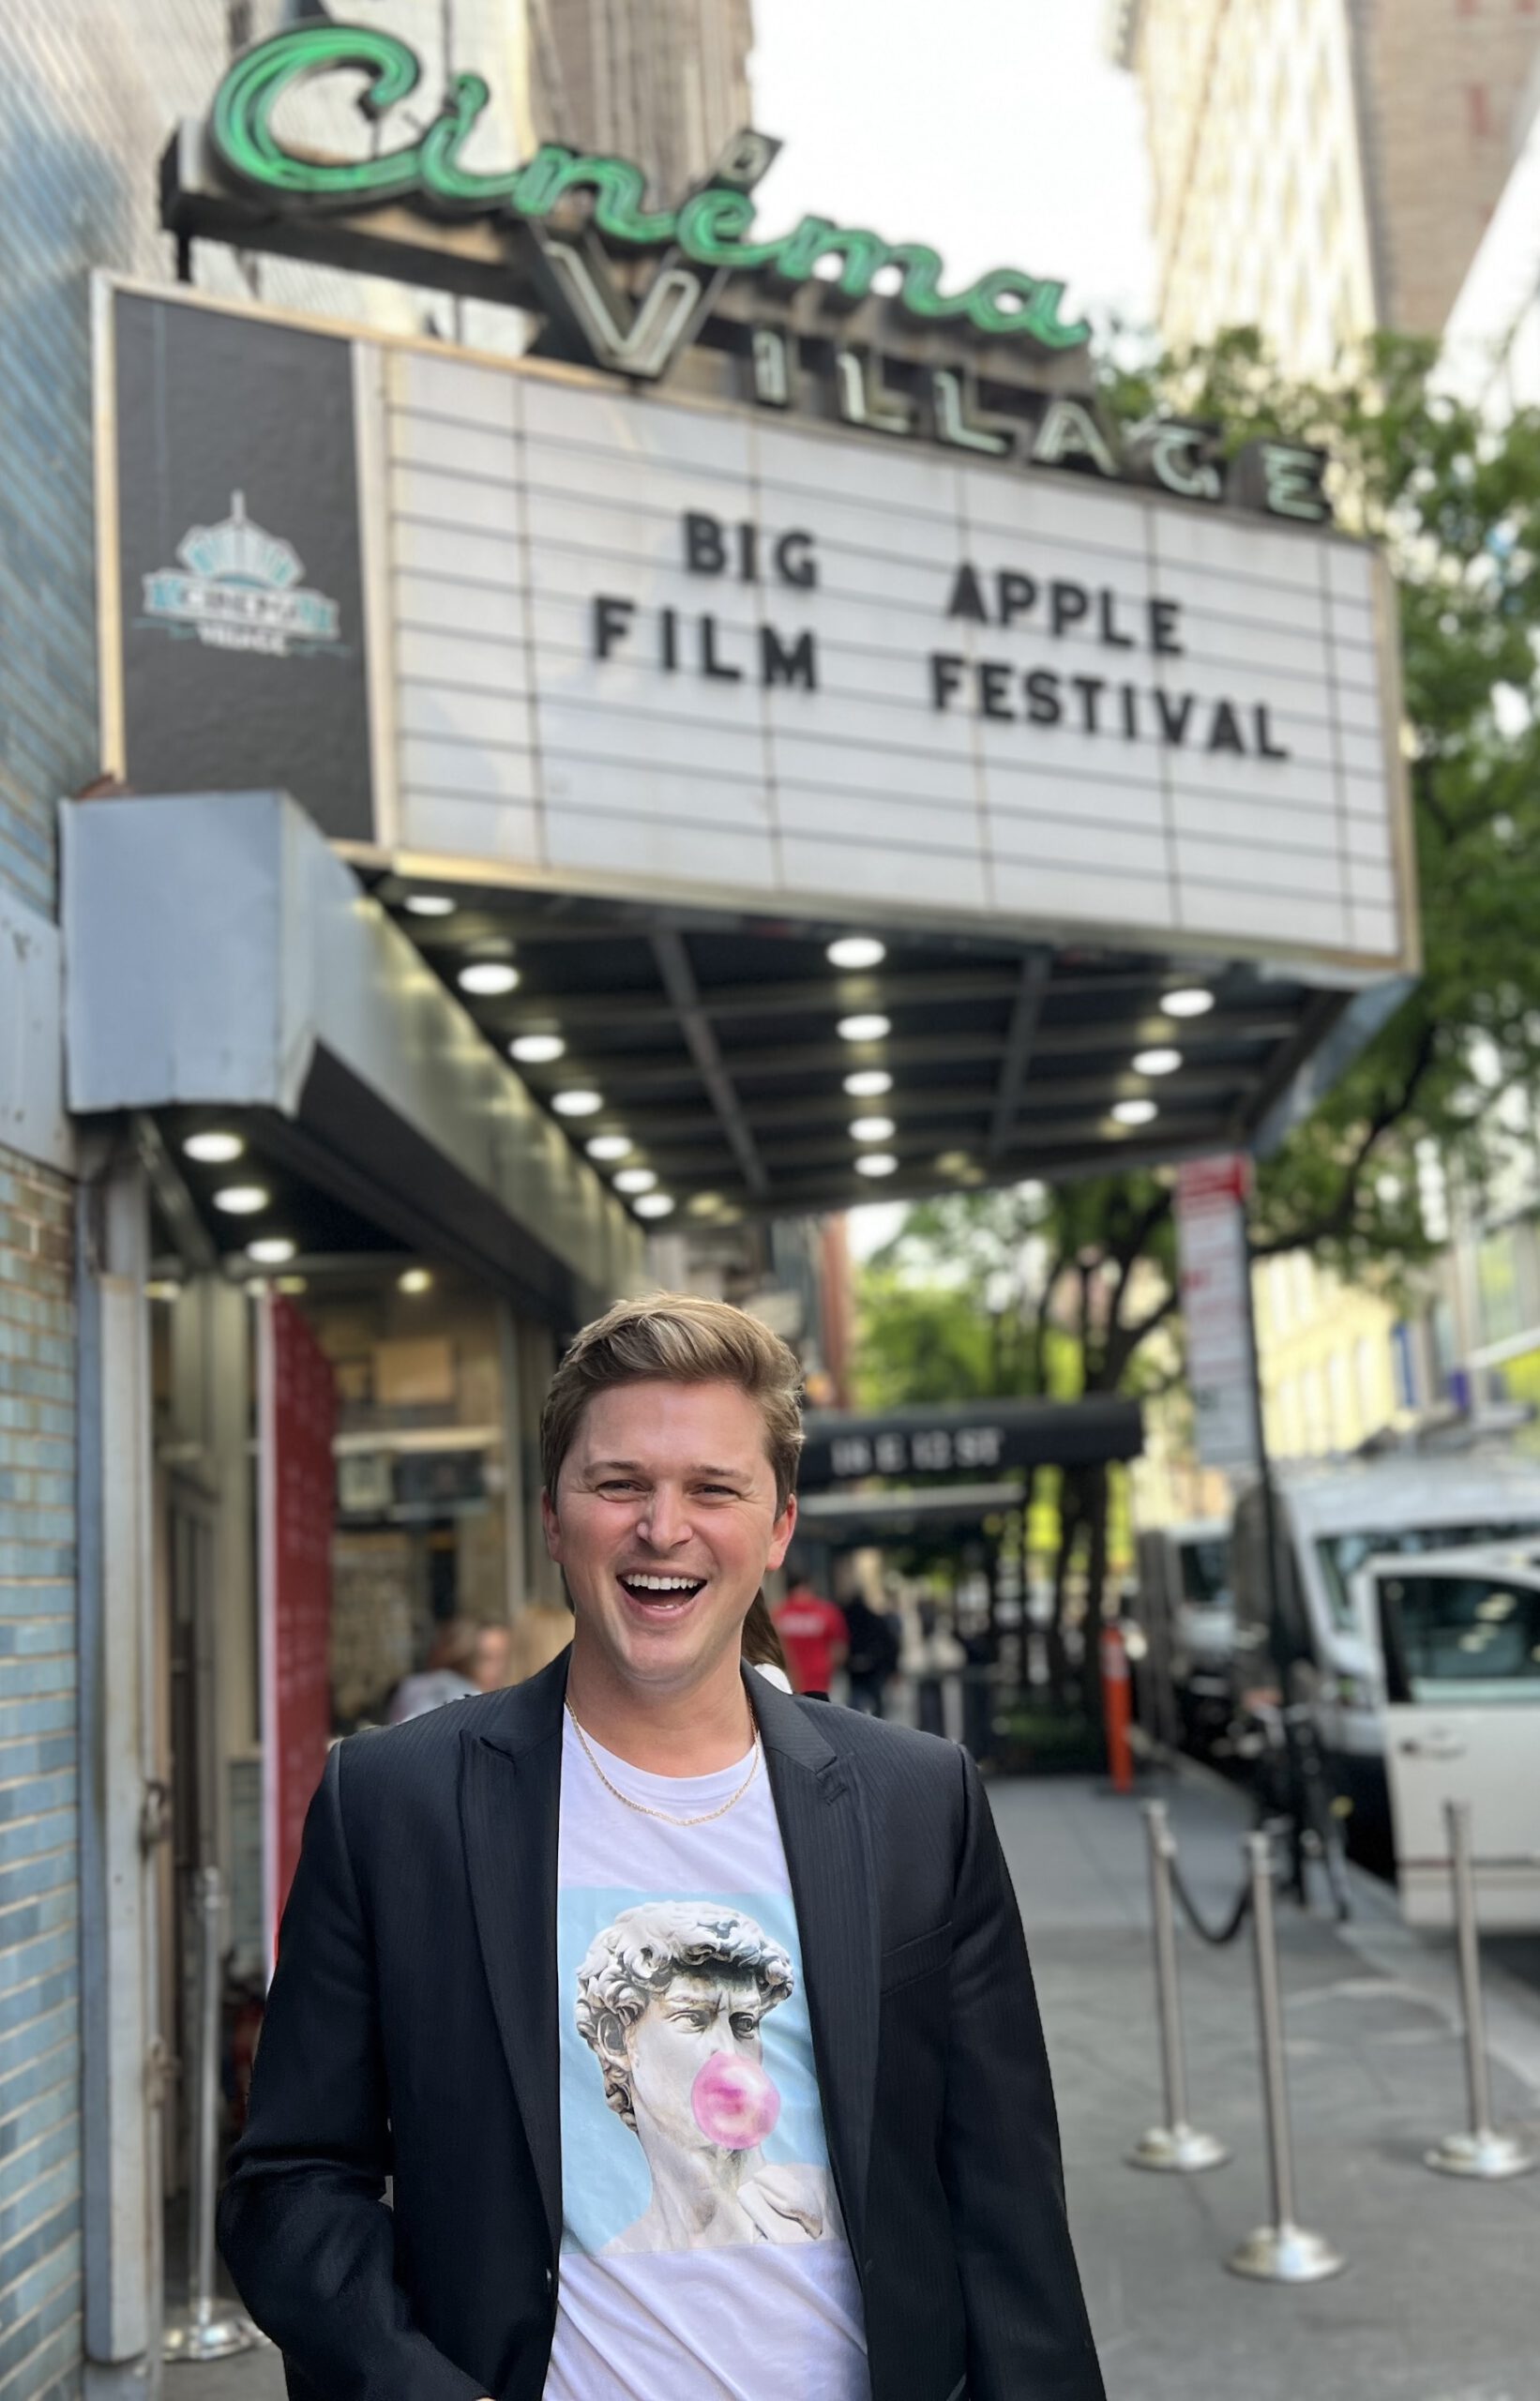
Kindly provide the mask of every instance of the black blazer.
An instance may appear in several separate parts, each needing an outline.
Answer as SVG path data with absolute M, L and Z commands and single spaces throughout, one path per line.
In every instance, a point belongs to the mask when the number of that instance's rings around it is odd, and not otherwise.
M 219 2242 L 247 2308 L 284 2351 L 293 2401 L 540 2401 L 554 2328 L 562 2206 L 554 1923 L 565 1656 L 523 1686 L 460 1702 L 334 1749 L 309 1817 L 242 2134 L 219 2210 Z M 790 1696 L 747 1672 L 795 1901 L 831 2163 L 862 2288 L 875 2401 L 1105 2401 L 1068 2234 L 1049 2075 L 1018 1912 L 977 1771 L 952 1743 Z

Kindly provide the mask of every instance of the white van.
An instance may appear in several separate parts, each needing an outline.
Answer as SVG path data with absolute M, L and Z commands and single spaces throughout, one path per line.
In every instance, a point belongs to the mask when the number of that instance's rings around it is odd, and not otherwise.
M 1477 1444 L 1464 1451 L 1408 1448 L 1392 1455 L 1276 1467 L 1273 1478 L 1278 1528 L 1280 1602 L 1286 1654 L 1306 1664 L 1321 1743 L 1336 1787 L 1352 1805 L 1357 1826 L 1370 1840 L 1390 1831 L 1385 1768 L 1386 1677 L 1377 1610 L 1358 1573 L 1370 1562 L 1481 1544 L 1511 1545 L 1540 1533 L 1540 1467 L 1503 1446 Z M 1236 1677 L 1241 1692 L 1276 1683 L 1265 1558 L 1263 1496 L 1260 1484 L 1238 1502 L 1232 1528 L 1231 1569 L 1236 1618 Z
M 1408 1924 L 1448 1928 L 1454 1919 L 1445 1804 L 1461 1800 L 1470 1805 L 1477 1916 L 1482 1927 L 1495 1932 L 1540 1932 L 1540 1545 L 1513 1548 L 1494 1545 L 1370 1559 L 1354 1578 L 1360 1603 L 1380 1626 L 1387 1681 L 1386 1755 L 1401 1907 Z
M 1230 1584 L 1230 1531 L 1223 1519 L 1195 1519 L 1142 1530 L 1137 1537 L 1136 1618 L 1143 1630 L 1155 1675 L 1176 1714 L 1176 1724 L 1155 1727 L 1162 1739 L 1201 1744 L 1226 1729 L 1233 1712 L 1234 1611 Z

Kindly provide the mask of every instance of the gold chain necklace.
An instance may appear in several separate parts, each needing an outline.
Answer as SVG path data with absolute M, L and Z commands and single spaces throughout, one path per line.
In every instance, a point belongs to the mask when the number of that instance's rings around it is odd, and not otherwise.
M 614 1797 L 630 1809 L 678 1828 L 692 1828 L 710 1822 L 727 1814 L 747 1793 L 758 1771 L 762 1745 L 756 1729 L 753 1755 L 748 1772 L 740 1787 L 719 1806 L 700 1816 L 689 1818 L 679 1818 L 635 1800 L 613 1783 L 600 1765 L 568 1700 L 565 1705 L 585 1756 L 600 1781 Z

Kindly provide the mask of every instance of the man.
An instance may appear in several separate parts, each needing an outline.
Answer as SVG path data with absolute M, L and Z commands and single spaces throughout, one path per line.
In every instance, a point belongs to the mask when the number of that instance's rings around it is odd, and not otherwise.
M 618 1306 L 581 1336 L 555 1373 L 542 1423 L 545 1535 L 576 1610 L 571 1650 L 531 1682 L 334 1749 L 307 1824 L 243 2134 L 220 2211 L 220 2241 L 247 2307 L 284 2350 L 294 2401 L 1105 2401 L 1066 2227 L 1052 2095 L 1019 1918 L 977 1773 L 956 1745 L 784 1695 L 742 1665 L 742 1623 L 793 1538 L 799 1427 L 796 1361 L 761 1323 L 719 1304 L 664 1295 Z
M 816 1593 L 805 1572 L 794 1572 L 784 1599 L 771 1613 L 785 1650 L 795 1692 L 827 1697 L 835 1670 L 845 1662 L 850 1648 L 845 1615 L 832 1603 Z

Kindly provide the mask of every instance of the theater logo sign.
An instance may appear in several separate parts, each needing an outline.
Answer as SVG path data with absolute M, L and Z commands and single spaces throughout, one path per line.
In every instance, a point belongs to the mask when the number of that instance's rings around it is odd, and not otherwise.
M 336 601 L 303 585 L 304 564 L 291 543 L 249 521 L 242 491 L 233 492 L 229 516 L 214 525 L 193 525 L 177 546 L 178 566 L 153 571 L 143 578 L 144 617 L 174 636 L 193 636 L 206 646 L 278 657 L 340 647 L 340 613 Z

